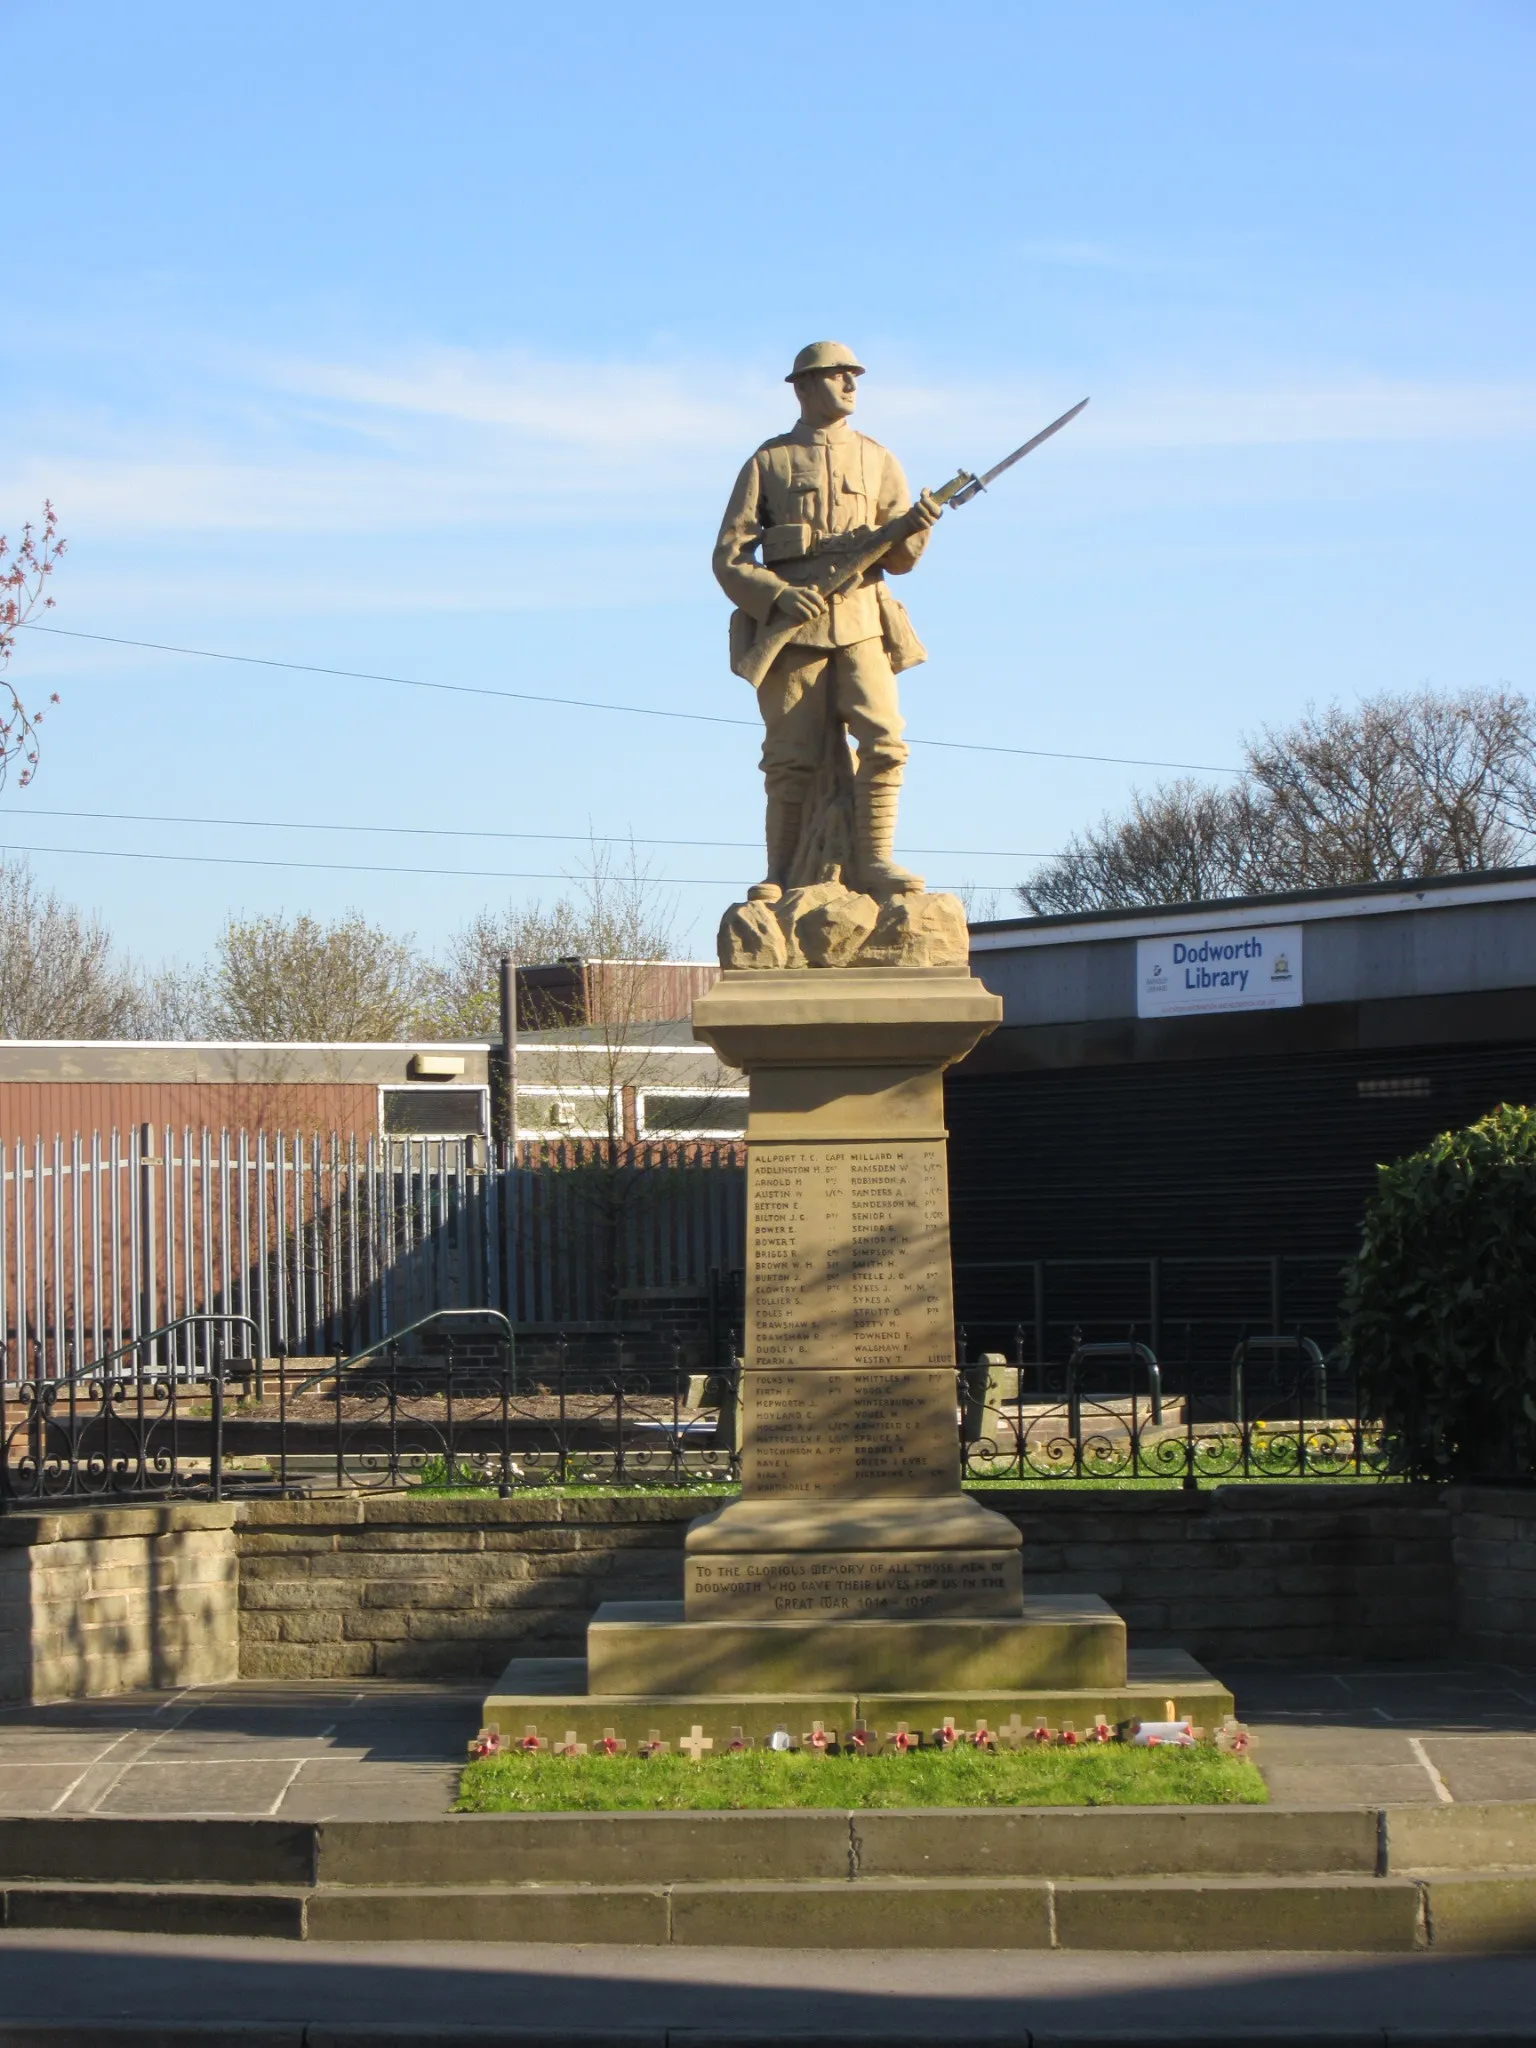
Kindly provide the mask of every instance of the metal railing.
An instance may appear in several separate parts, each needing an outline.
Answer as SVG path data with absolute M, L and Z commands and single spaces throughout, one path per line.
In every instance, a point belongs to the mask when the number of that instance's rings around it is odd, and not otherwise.
M 1381 1477 L 1389 1467 L 1380 1426 L 1360 1409 L 1355 1380 L 1342 1357 L 1328 1356 L 1306 1331 L 1244 1331 L 1226 1363 L 1162 1360 L 1140 1339 L 1074 1343 L 1064 1366 L 1028 1359 L 1025 1324 L 1008 1327 L 1009 1350 L 984 1352 L 962 1366 L 962 1460 L 967 1478 L 998 1481 L 1178 1482 L 1187 1487 L 1229 1479 L 1327 1479 Z M 959 1332 L 962 1360 L 980 1333 L 975 1325 Z M 1131 1368 L 1123 1380 L 1112 1368 Z
M 423 1487 L 440 1491 L 567 1485 L 700 1487 L 733 1482 L 739 1476 L 738 1364 L 732 1342 L 711 1365 L 700 1349 L 649 1325 L 512 1326 L 498 1311 L 445 1310 L 316 1371 L 313 1359 L 228 1357 L 216 1335 L 212 1366 L 191 1381 L 154 1356 L 189 1319 L 148 1332 L 131 1347 L 138 1368 L 124 1373 L 118 1357 L 60 1378 L 0 1383 L 0 1510 L 63 1500 L 202 1497 Z
M 546 1485 L 718 1487 L 740 1479 L 741 1360 L 734 1332 L 716 1356 L 650 1325 L 513 1326 L 496 1312 L 447 1310 L 318 1370 L 314 1361 L 226 1355 L 225 1335 L 213 1331 L 214 1366 L 195 1380 L 151 1358 L 177 1335 L 170 1325 L 144 1335 L 131 1373 L 117 1359 L 61 1379 L 0 1384 L 0 1509 L 70 1499 L 202 1497 L 417 1487 L 509 1493 Z M 1061 1372 L 1036 1372 L 993 1351 L 956 1368 L 957 1447 L 961 1472 L 971 1480 L 1183 1483 L 1381 1476 L 1385 1463 L 1378 1427 L 1358 1414 L 1349 1377 L 1301 1332 L 1248 1334 L 1224 1375 L 1168 1371 L 1143 1341 L 1078 1343 Z

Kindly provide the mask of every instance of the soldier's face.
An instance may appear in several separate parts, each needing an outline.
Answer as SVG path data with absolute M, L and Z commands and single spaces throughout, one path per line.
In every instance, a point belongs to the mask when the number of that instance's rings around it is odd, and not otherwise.
M 795 389 L 801 405 L 802 418 L 813 426 L 825 426 L 853 414 L 857 400 L 857 374 L 843 367 L 805 373 L 795 379 Z

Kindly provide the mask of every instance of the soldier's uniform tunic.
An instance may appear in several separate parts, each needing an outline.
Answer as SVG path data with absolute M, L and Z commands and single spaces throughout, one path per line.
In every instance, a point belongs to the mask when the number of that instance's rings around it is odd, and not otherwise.
M 835 713 L 858 743 L 860 776 L 896 783 L 906 758 L 894 673 L 926 658 L 901 607 L 884 587 L 883 572 L 905 573 L 915 566 L 928 540 L 925 530 L 896 544 L 856 587 L 832 597 L 825 613 L 801 624 L 756 691 L 766 731 L 761 763 L 770 796 L 799 797 L 815 774 L 827 726 L 826 690 L 833 691 Z M 741 470 L 726 509 L 712 563 L 718 580 L 739 611 L 732 623 L 733 651 L 768 621 L 787 582 L 772 564 L 816 551 L 833 537 L 880 525 L 906 511 L 912 502 L 901 466 L 889 451 L 842 420 L 821 429 L 801 424 L 763 444 Z

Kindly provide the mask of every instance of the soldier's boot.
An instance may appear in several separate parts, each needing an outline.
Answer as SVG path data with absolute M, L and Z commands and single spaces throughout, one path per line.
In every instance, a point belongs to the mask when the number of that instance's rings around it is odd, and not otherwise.
M 748 893 L 749 901 L 777 902 L 787 886 L 800 835 L 804 805 L 802 797 L 769 793 L 766 808 L 767 876 L 765 882 L 753 886 Z
M 900 784 L 900 774 L 869 774 L 861 767 L 854 784 L 857 858 L 864 891 L 881 899 L 897 894 L 923 891 L 924 879 L 892 860 Z

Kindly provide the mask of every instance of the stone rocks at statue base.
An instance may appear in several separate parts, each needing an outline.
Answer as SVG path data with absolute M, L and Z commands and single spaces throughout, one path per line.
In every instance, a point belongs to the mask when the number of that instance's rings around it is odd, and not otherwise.
M 964 963 L 969 957 L 968 928 L 963 906 L 954 895 L 922 892 L 896 895 L 881 906 L 877 922 L 859 954 L 860 966 L 938 967 Z
M 723 964 L 770 969 L 786 967 L 789 963 L 785 937 L 772 905 L 757 900 L 732 905 L 725 914 L 719 930 L 718 951 Z
M 794 942 L 810 967 L 836 967 L 851 964 L 879 922 L 880 908 L 873 898 L 839 887 L 837 893 L 800 915 L 794 923 Z
M 813 914 L 821 911 L 834 900 L 849 893 L 834 873 L 833 878 L 786 890 L 774 907 L 786 945 L 786 965 L 792 968 L 812 965 L 803 943 L 801 927 Z
M 820 968 L 883 966 L 919 968 L 966 965 L 969 955 L 968 930 L 963 905 L 952 895 L 914 891 L 896 895 L 881 903 L 836 879 L 786 891 L 777 902 L 755 901 L 732 905 L 725 914 L 718 933 L 718 958 L 725 969 Z

